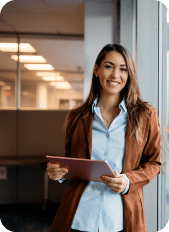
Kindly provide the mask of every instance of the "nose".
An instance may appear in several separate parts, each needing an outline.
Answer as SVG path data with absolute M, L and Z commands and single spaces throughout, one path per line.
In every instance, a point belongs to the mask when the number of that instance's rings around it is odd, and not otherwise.
M 112 72 L 112 77 L 114 78 L 118 78 L 120 74 L 119 75 L 119 70 L 116 68 L 114 68 Z

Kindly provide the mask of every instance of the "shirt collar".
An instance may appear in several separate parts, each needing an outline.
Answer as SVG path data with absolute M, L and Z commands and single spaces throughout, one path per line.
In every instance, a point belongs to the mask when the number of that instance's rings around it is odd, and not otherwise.
M 119 108 L 125 112 L 127 112 L 126 103 L 125 104 L 125 100 L 123 97 L 123 99 L 119 105 Z M 98 98 L 96 98 L 93 103 L 92 106 L 92 114 L 94 111 L 95 106 L 96 107 L 98 100 Z
M 96 107 L 98 100 L 98 98 L 96 98 L 93 103 L 92 106 L 92 114 L 94 111 L 95 106 Z
M 123 99 L 119 105 L 120 109 L 121 109 L 125 112 L 127 112 L 126 103 L 124 97 Z

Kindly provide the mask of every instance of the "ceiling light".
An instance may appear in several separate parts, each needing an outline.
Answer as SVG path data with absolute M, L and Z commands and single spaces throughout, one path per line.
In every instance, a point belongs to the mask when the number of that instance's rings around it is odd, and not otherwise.
M 53 77 L 57 76 L 60 76 L 60 73 L 58 72 L 37 72 L 36 75 L 39 76 L 48 76 L 46 77 L 51 76 L 55 76 Z
M 41 78 L 45 81 L 62 81 L 65 79 L 61 76 L 55 76 L 57 77 L 53 76 L 48 76 L 50 77 L 43 77 Z
M 31 63 L 36 63 L 34 62 L 41 63 L 46 63 L 46 61 L 42 56 L 38 55 L 21 55 L 19 56 L 19 60 L 20 62 Z M 16 55 L 10 55 L 12 56 L 10 57 L 16 61 L 18 61 L 18 56 Z
M 48 64 L 25 64 L 24 67 L 30 70 L 54 70 L 54 67 L 52 65 Z
M 4 52 L 17 52 L 18 50 L 18 43 L 0 43 L 0 50 Z M 19 46 L 19 51 L 22 52 L 36 52 L 36 50 L 28 43 L 20 43 Z
M 52 87 L 53 86 L 55 86 L 56 89 L 71 89 L 71 84 L 70 86 L 69 82 L 51 82 Z

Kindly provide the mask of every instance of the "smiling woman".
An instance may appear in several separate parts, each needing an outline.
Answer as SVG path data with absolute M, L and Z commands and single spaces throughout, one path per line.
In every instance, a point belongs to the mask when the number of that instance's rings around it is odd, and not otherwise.
M 72 180 L 68 186 L 64 195 L 59 209 L 52 226 L 50 232 L 73 231 L 88 231 L 100 232 L 104 231 L 147 232 L 143 204 L 143 187 L 147 184 L 160 172 L 161 156 L 160 142 L 161 140 L 157 113 L 155 108 L 142 100 L 140 94 L 138 83 L 133 61 L 128 51 L 122 46 L 115 44 L 108 44 L 102 49 L 97 58 L 94 67 L 91 87 L 87 100 L 79 107 L 70 111 L 65 122 L 66 133 L 65 148 L 67 157 L 98 160 L 106 160 L 116 175 L 110 176 L 102 175 L 99 182 L 88 182 Z M 62 181 L 65 174 L 66 170 L 57 165 L 52 163 L 48 163 L 47 171 L 50 179 Z
M 141 129 L 142 125 L 140 116 L 144 111 L 147 112 L 149 111 L 149 106 L 141 99 L 141 95 L 139 87 L 136 73 L 133 60 L 129 52 L 123 47 L 119 45 L 114 44 L 114 45 L 109 44 L 104 47 L 99 54 L 96 60 L 93 72 L 92 82 L 90 92 L 88 97 L 82 106 L 78 108 L 76 114 L 78 117 L 76 118 L 73 112 L 70 114 L 69 119 L 72 122 L 79 117 L 82 112 L 84 112 L 85 116 L 88 112 L 95 99 L 98 98 L 99 100 L 97 104 L 100 108 L 100 103 L 105 101 L 106 102 L 105 106 L 103 103 L 101 105 L 101 114 L 103 111 L 103 116 L 107 115 L 107 118 L 114 113 L 119 109 L 119 105 L 123 98 L 125 99 L 127 106 L 129 120 L 131 124 L 131 132 L 137 141 L 137 142 L 141 142 Z M 112 84 L 108 83 L 111 80 L 118 82 L 118 85 L 113 86 Z M 107 67 L 107 62 L 113 63 Z M 108 105 L 108 111 L 104 108 Z M 70 122 L 66 121 L 64 125 L 66 125 Z M 125 64 L 126 69 L 120 67 L 124 67 Z

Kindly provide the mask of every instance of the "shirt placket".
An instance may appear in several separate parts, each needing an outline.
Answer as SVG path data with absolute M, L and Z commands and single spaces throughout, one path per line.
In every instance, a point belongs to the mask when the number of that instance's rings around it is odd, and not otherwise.
M 106 131 L 106 149 L 104 155 L 104 156 L 108 156 L 109 152 L 110 138 L 110 132 L 107 128 Z

